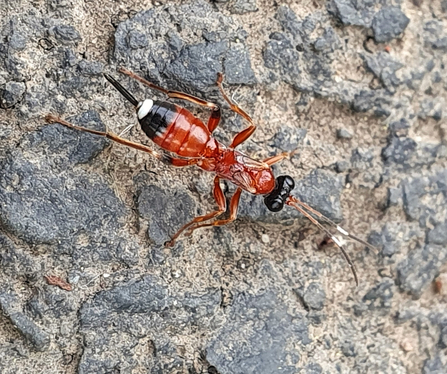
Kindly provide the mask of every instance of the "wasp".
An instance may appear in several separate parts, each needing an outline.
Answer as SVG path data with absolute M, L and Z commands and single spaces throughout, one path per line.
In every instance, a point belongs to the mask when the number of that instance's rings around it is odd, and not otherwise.
M 250 125 L 236 134 L 229 147 L 216 140 L 212 134 L 219 124 L 221 117 L 221 108 L 216 104 L 182 92 L 167 90 L 152 83 L 140 76 L 124 68 L 120 68 L 119 72 L 130 77 L 155 90 L 162 92 L 170 99 L 182 99 L 207 108 L 212 111 L 206 124 L 185 108 L 170 102 L 148 99 L 139 101 L 115 79 L 109 74 L 103 75 L 135 108 L 138 120 L 144 133 L 165 152 L 157 152 L 144 145 L 130 141 L 110 132 L 102 132 L 74 125 L 52 114 L 48 114 L 45 118 L 49 123 L 57 123 L 78 130 L 102 136 L 120 144 L 148 153 L 160 160 L 177 167 L 183 167 L 194 165 L 206 171 L 215 173 L 213 195 L 217 205 L 217 209 L 207 214 L 196 217 L 180 228 L 166 245 L 173 246 L 178 237 L 187 229 L 187 236 L 200 227 L 225 225 L 235 220 L 242 191 L 264 196 L 264 204 L 271 212 L 278 212 L 286 205 L 293 207 L 325 233 L 340 249 L 351 270 L 357 285 L 358 279 L 356 268 L 341 242 L 322 223 L 329 225 L 340 233 L 370 248 L 375 249 L 370 244 L 353 235 L 322 214 L 291 194 L 295 184 L 293 177 L 286 175 L 275 177 L 271 165 L 292 156 L 294 152 L 284 152 L 260 161 L 252 158 L 235 149 L 239 145 L 248 139 L 257 128 L 249 115 L 229 98 L 222 87 L 223 76 L 220 72 L 217 77 L 217 85 L 223 97 L 233 111 L 243 117 Z M 227 211 L 226 199 L 220 185 L 221 179 L 228 180 L 237 186 L 229 204 L 229 217 L 222 220 L 219 216 Z

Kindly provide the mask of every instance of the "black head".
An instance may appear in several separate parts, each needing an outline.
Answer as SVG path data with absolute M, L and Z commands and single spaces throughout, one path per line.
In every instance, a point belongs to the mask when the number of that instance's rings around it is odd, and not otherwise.
M 281 210 L 295 185 L 294 181 L 291 176 L 284 175 L 286 176 L 280 176 L 276 178 L 276 184 L 274 190 L 269 194 L 264 197 L 264 202 L 268 209 L 273 212 L 277 212 Z

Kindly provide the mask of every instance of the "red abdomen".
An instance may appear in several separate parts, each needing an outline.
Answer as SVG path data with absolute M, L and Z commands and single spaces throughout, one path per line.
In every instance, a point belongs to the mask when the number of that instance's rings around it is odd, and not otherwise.
M 211 137 L 211 135 L 208 129 L 201 120 L 197 118 L 187 110 L 174 104 L 166 102 L 155 101 L 152 107 L 147 115 L 139 120 L 143 131 L 159 146 L 168 151 L 184 157 L 198 157 L 202 156 Z

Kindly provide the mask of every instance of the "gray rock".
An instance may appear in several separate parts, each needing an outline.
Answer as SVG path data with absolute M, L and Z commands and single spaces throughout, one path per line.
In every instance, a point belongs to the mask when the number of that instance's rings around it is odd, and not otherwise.
M 391 122 L 389 126 L 390 131 L 394 133 L 404 130 L 410 129 L 411 125 L 407 118 L 401 118 L 400 120 Z
M 167 67 L 164 74 L 172 81 L 182 81 L 187 85 L 201 91 L 205 91 L 206 87 L 214 86 L 217 78 L 218 73 L 223 71 L 223 67 L 222 62 L 229 49 L 229 44 L 225 41 L 209 42 L 184 47 L 177 58 L 172 61 Z M 231 76 L 235 79 L 245 79 L 237 74 L 241 71 L 235 71 L 235 66 L 231 63 L 235 58 L 234 54 L 237 50 L 233 49 L 233 56 L 230 56 L 230 63 L 229 64 Z M 206 64 L 202 56 L 207 56 Z
M 171 372 L 186 365 L 185 360 L 178 353 L 178 347 L 171 340 L 172 336 L 190 333 L 191 328 L 200 331 L 219 306 L 221 297 L 219 289 L 207 289 L 201 294 L 186 292 L 174 284 L 168 284 L 158 277 L 146 275 L 139 280 L 116 283 L 111 289 L 100 292 L 90 301 L 84 304 L 80 312 L 81 333 L 84 338 L 84 347 L 78 371 L 84 373 L 96 372 L 101 373 L 109 372 L 119 366 L 120 370 L 131 371 L 137 367 L 145 368 L 152 373 Z M 133 348 L 137 346 L 152 347 L 153 354 L 142 354 Z
M 386 117 L 390 115 L 393 102 L 390 93 L 384 91 L 378 90 L 362 90 L 355 95 L 354 99 L 351 105 L 353 110 L 357 112 L 365 112 L 370 111 L 377 117 Z
M 99 178 L 89 178 L 83 172 L 77 177 L 71 172 L 60 174 L 62 170 L 79 163 L 87 162 L 99 152 L 107 144 L 103 139 L 82 133 L 73 131 L 59 125 L 49 125 L 22 138 L 21 149 L 13 150 L 3 162 L 3 170 L 8 171 L 0 177 L 0 220 L 11 230 L 24 239 L 34 243 L 48 242 L 66 237 L 82 227 L 93 225 L 92 229 L 96 226 L 93 222 L 99 223 L 98 216 L 105 220 L 113 212 L 106 209 L 108 199 L 111 209 L 122 204 L 112 197 L 112 192 L 108 187 L 101 185 Z M 84 124 L 100 119 L 94 112 L 88 112 L 78 118 L 87 120 Z M 62 188 L 66 183 L 75 185 L 70 188 Z M 95 206 L 101 210 L 94 211 Z M 93 123 L 102 126 L 98 121 Z
M 317 39 L 314 43 L 314 47 L 316 51 L 321 52 L 333 52 L 341 47 L 341 42 L 336 32 L 331 26 L 325 28 L 322 36 Z
M 21 82 L 15 82 L 11 81 L 6 83 L 5 87 L 1 90 L 1 94 L 0 107 L 4 109 L 10 108 L 20 102 L 26 90 L 25 84 Z
M 311 37 L 314 31 L 322 21 L 319 13 L 311 14 L 300 22 L 294 12 L 288 6 L 280 6 L 275 16 L 283 28 L 283 33 L 276 32 L 271 34 L 263 55 L 265 64 L 273 73 L 273 79 L 283 81 L 291 85 L 296 90 L 307 94 L 327 96 L 333 94 L 332 70 L 330 66 L 332 52 L 340 46 L 338 37 L 332 28 L 327 27 L 322 30 L 322 36 L 316 40 Z
M 10 291 L 0 290 L 0 309 L 10 320 L 27 342 L 31 344 L 36 351 L 44 351 L 48 350 L 50 343 L 50 336 L 32 320 L 17 308 L 19 304 L 19 297 Z
M 353 25 L 357 26 L 370 27 L 375 11 L 374 7 L 375 3 L 374 1 L 366 1 L 344 0 L 332 0 L 329 4 L 328 8 L 330 12 L 340 19 L 341 22 L 346 25 Z
M 391 304 L 392 299 L 394 295 L 395 288 L 394 282 L 390 279 L 384 279 L 383 281 L 374 287 L 366 293 L 362 300 L 368 307 L 370 310 L 379 309 L 390 309 L 392 305 Z
M 248 85 L 257 83 L 256 78 L 252 69 L 248 51 L 242 44 L 235 44 L 229 48 L 226 54 L 223 66 L 225 73 L 225 81 L 229 84 L 246 84 Z
M 324 371 L 323 370 L 320 364 L 316 363 L 311 363 L 307 365 L 306 365 L 304 373 L 307 374 L 320 374 Z
M 440 344 L 442 348 L 447 348 L 447 325 L 446 325 L 442 327 L 440 340 Z
M 244 14 L 252 12 L 256 12 L 258 9 L 256 2 L 256 0 L 236 0 L 230 8 L 230 12 L 234 14 Z
M 284 30 L 285 31 L 292 36 L 296 45 L 297 45 L 298 49 L 303 50 L 303 42 L 302 38 L 306 36 L 304 31 L 302 22 L 299 21 L 296 15 L 289 7 L 285 5 L 281 5 L 278 9 L 276 15 L 275 13 L 275 18 L 279 21 Z
M 14 244 L 11 240 L 0 232 L 0 268 L 2 273 L 12 278 L 23 277 L 29 281 L 35 281 L 40 273 L 39 264 L 38 260 L 16 246 Z
M 355 345 L 352 341 L 348 340 L 346 340 L 342 342 L 341 346 L 341 350 L 344 356 L 347 357 L 355 357 L 359 354 L 356 352 L 356 348 Z
M 430 285 L 433 280 L 439 273 L 441 268 L 447 261 L 447 247 L 433 244 L 428 244 L 411 251 L 406 259 L 400 262 L 397 266 L 397 281 L 403 291 L 408 292 L 416 298 L 420 297 L 426 288 Z
M 100 327 L 103 323 L 101 318 L 104 314 L 123 313 L 127 313 L 129 316 L 135 314 L 142 314 L 161 313 L 167 308 L 174 308 L 185 309 L 189 314 L 187 319 L 192 321 L 197 320 L 204 315 L 209 315 L 218 306 L 220 299 L 220 293 L 216 290 L 210 290 L 202 296 L 195 296 L 188 293 L 178 292 L 174 294 L 170 293 L 167 285 L 163 280 L 153 276 L 146 276 L 138 281 L 131 281 L 117 286 L 109 290 L 98 293 L 92 301 L 84 305 L 81 311 L 83 328 Z
M 427 238 L 429 243 L 440 245 L 446 245 L 447 243 L 447 220 L 446 222 L 438 224 L 435 228 L 429 231 Z
M 420 227 L 426 227 L 429 221 L 433 224 L 439 224 L 447 221 L 447 212 L 436 210 L 436 207 L 447 204 L 447 170 L 442 170 L 425 177 L 407 178 L 402 182 L 403 188 L 403 200 L 405 213 L 409 219 L 419 221 Z
M 12 135 L 13 131 L 13 126 L 5 123 L 0 123 L 0 141 L 3 140 L 7 139 Z
M 403 13 L 401 9 L 396 7 L 390 6 L 384 6 L 380 11 L 376 13 L 372 22 L 372 27 L 374 34 L 375 41 L 379 43 L 383 43 L 388 42 L 397 37 L 405 30 L 410 21 L 408 17 Z
M 371 150 L 369 149 L 359 148 L 357 148 L 352 151 L 350 163 L 352 167 L 357 169 L 360 170 L 367 170 L 371 168 L 373 163 L 374 156 Z
M 79 260 L 91 264 L 93 260 L 111 261 L 115 258 L 128 264 L 137 261 L 136 255 L 137 247 L 133 240 L 125 239 L 118 235 L 118 229 L 124 225 L 125 207 L 99 175 L 79 169 L 74 171 L 73 166 L 88 162 L 106 146 L 107 142 L 102 138 L 53 124 L 24 136 L 17 148 L 12 149 L 2 162 L 2 167 L 5 173 L 0 175 L 0 220 L 5 228 L 27 242 L 35 245 L 39 243 L 58 244 L 59 251 L 71 254 L 74 261 Z M 95 112 L 87 112 L 72 119 L 73 122 L 99 129 L 105 129 Z M 77 242 L 77 235 L 83 235 L 88 244 L 84 247 Z
M 28 40 L 27 35 L 26 35 L 19 30 L 13 30 L 10 34 L 8 39 L 9 45 L 11 48 L 17 51 L 21 51 L 25 49 L 26 48 L 26 44 Z
M 416 151 L 417 144 L 414 140 L 410 138 L 406 138 L 390 137 L 388 146 L 382 150 L 382 156 L 386 163 L 394 163 L 408 167 L 412 158 Z
M 335 167 L 335 171 L 338 173 L 343 173 L 349 170 L 350 168 L 350 163 L 347 161 L 337 161 L 334 167 Z
M 256 82 L 250 63 L 248 52 L 243 44 L 244 31 L 236 27 L 231 18 L 224 16 L 208 2 L 197 0 L 196 1 L 178 6 L 174 5 L 167 5 L 140 12 L 131 18 L 119 24 L 115 36 L 115 47 L 114 58 L 118 66 L 122 64 L 138 73 L 148 76 L 150 80 L 160 85 L 194 94 L 198 91 L 204 93 L 215 87 L 217 72 L 223 72 L 228 75 L 228 79 L 237 84 L 252 84 Z M 172 25 L 179 25 L 174 32 Z M 239 60 L 240 66 L 235 62 Z
M 352 135 L 349 131 L 343 128 L 337 130 L 337 138 L 340 139 L 352 139 L 353 136 Z
M 439 50 L 443 53 L 447 48 L 447 34 L 445 33 L 445 29 L 442 22 L 437 19 L 432 19 L 425 22 L 424 27 L 424 44 L 434 50 Z
M 276 32 L 270 35 L 270 41 L 268 42 L 263 55 L 265 66 L 273 70 L 287 83 L 291 84 L 300 79 L 301 70 L 299 68 L 300 57 L 296 49 L 286 35 Z
M 388 53 L 384 52 L 380 52 L 376 55 L 371 55 L 367 54 L 361 55 L 365 61 L 366 67 L 381 81 L 385 88 L 394 93 L 397 86 L 402 82 L 397 78 L 396 73 L 399 70 L 404 66 L 401 62 L 391 57 Z
M 445 366 L 442 361 L 440 356 L 438 354 L 437 356 L 431 359 L 429 359 L 425 360 L 422 369 L 421 374 L 446 374 L 447 372 Z
M 103 64 L 99 62 L 93 61 L 91 61 L 81 60 L 78 66 L 81 73 L 81 74 L 89 76 L 92 75 L 100 75 L 103 71 Z
M 240 293 L 235 295 L 226 324 L 213 336 L 207 346 L 207 361 L 220 372 L 247 374 L 252 373 L 264 374 L 277 373 L 296 373 L 296 364 L 301 360 L 296 349 L 290 349 L 289 343 L 293 341 L 305 344 L 311 343 L 308 336 L 308 321 L 297 313 L 292 316 L 287 311 L 287 305 L 280 301 L 273 291 L 268 290 L 255 295 L 247 293 Z
M 396 241 L 396 232 L 394 229 L 392 234 L 391 232 L 390 225 L 386 224 L 382 227 L 382 232 L 372 231 L 368 238 L 368 242 L 377 248 L 381 249 L 381 253 L 383 256 L 390 257 L 392 256 L 399 250 L 400 246 L 399 242 Z
M 143 186 L 139 193 L 137 200 L 139 214 L 149 221 L 148 236 L 158 245 L 164 244 L 167 241 L 177 232 L 179 228 L 194 218 L 195 207 L 195 203 L 188 192 L 179 190 L 164 190 L 155 185 Z
M 403 193 L 402 188 L 388 188 L 388 194 L 387 203 L 387 207 L 390 207 L 402 204 Z
M 71 45 L 73 43 L 77 43 L 82 39 L 80 34 L 73 26 L 69 25 L 58 25 L 51 27 L 48 31 L 49 35 L 54 37 L 57 41 L 63 44 Z
M 268 145 L 274 148 L 276 154 L 280 151 L 285 151 L 290 152 L 296 150 L 305 138 L 307 134 L 307 129 L 296 127 L 292 127 L 284 125 L 280 127 L 271 140 Z
M 421 100 L 419 112 L 417 114 L 419 118 L 423 119 L 432 118 L 436 120 L 436 121 L 440 121 L 443 117 L 442 104 L 438 100 L 434 100 L 430 98 L 426 98 L 426 99 Z
M 340 202 L 340 195 L 344 185 L 342 177 L 327 171 L 317 169 L 312 172 L 305 178 L 296 182 L 294 193 L 299 199 L 308 204 L 329 218 L 335 221 L 341 221 L 343 217 Z
M 304 305 L 309 309 L 318 310 L 322 310 L 325 302 L 326 296 L 324 289 L 319 283 L 311 282 L 303 293 L 302 298 Z

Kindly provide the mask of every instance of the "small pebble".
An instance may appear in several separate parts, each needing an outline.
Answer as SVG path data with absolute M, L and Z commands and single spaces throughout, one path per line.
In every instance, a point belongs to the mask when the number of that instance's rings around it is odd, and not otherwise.
M 269 236 L 266 234 L 262 234 L 261 239 L 261 240 L 264 244 L 268 244 L 270 241 Z

